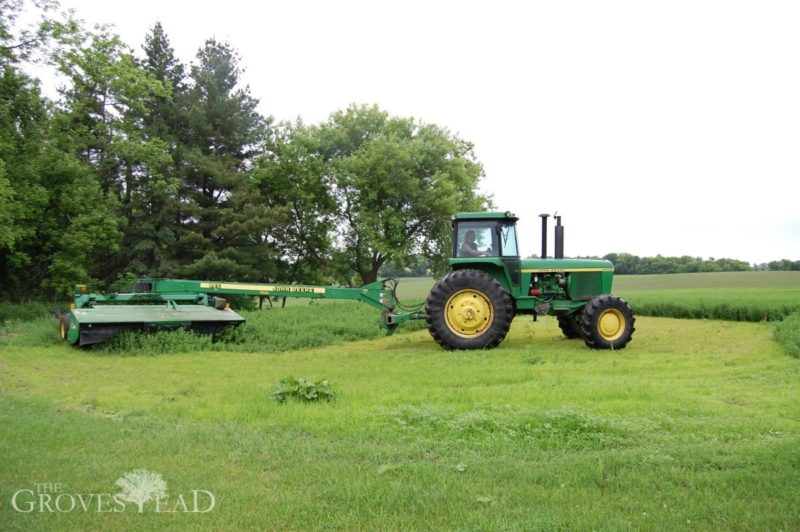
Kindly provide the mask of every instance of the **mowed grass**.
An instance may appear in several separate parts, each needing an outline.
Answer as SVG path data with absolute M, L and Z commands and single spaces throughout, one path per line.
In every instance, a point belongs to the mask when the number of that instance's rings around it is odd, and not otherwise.
M 46 334 L 47 321 L 35 322 L 0 340 L 0 505 L 0 529 L 322 529 L 700 529 L 796 529 L 800 527 L 800 450 L 800 361 L 783 353 L 768 324 L 638 317 L 633 342 L 624 351 L 592 351 L 562 337 L 554 319 L 518 317 L 506 342 L 492 351 L 448 352 L 437 347 L 425 330 L 279 353 L 265 345 L 256 352 L 207 351 L 133 357 L 70 348 Z M 116 493 L 115 479 L 139 467 L 161 473 L 172 497 L 200 488 L 214 493 L 218 503 L 210 513 L 156 513 L 150 503 L 143 512 L 14 512 L 9 502 L 14 492 L 42 482 L 62 482 L 67 493 Z M 329 379 L 338 397 L 328 404 L 277 403 L 268 399 L 274 383 L 288 376 Z M 362 318 L 333 305 L 318 305 L 312 313 L 357 329 Z M 275 328 L 287 313 L 269 312 Z

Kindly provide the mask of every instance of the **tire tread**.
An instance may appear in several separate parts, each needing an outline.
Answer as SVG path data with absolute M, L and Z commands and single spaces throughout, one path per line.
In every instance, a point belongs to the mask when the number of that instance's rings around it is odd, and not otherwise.
M 514 314 L 513 301 L 501 284 L 485 272 L 472 269 L 454 270 L 441 278 L 430 291 L 426 304 L 426 320 L 430 334 L 439 345 L 446 349 L 491 349 L 500 344 L 508 333 Z M 444 319 L 445 307 L 451 295 L 462 289 L 473 289 L 482 291 L 492 303 L 494 312 L 494 320 L 485 333 L 475 338 L 463 338 L 450 331 Z

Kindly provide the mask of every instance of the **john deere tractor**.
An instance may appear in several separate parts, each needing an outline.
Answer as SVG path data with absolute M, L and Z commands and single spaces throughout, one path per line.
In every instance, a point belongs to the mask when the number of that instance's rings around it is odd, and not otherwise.
M 632 309 L 624 299 L 610 295 L 614 269 L 611 262 L 604 260 L 567 259 L 563 258 L 564 232 L 560 216 L 556 216 L 554 258 L 547 258 L 547 214 L 542 214 L 542 258 L 521 260 L 519 252 L 516 231 L 517 217 L 509 212 L 458 213 L 453 220 L 453 250 L 450 262 L 451 271 L 437 282 L 429 294 L 425 307 L 425 316 L 431 336 L 446 349 L 478 349 L 495 347 L 506 337 L 513 317 L 520 314 L 555 316 L 563 333 L 569 338 L 582 338 L 588 347 L 599 349 L 622 349 L 631 341 L 635 320 Z
M 547 215 L 542 215 L 542 258 L 520 260 L 516 234 L 517 217 L 510 213 L 458 213 L 453 220 L 453 252 L 450 261 L 451 271 L 437 282 L 428 296 L 424 309 L 401 307 L 396 296 L 397 281 L 384 278 L 359 288 L 173 279 L 140 279 L 129 293 L 93 294 L 80 284 L 76 287 L 72 309 L 62 317 L 60 332 L 62 338 L 73 344 L 83 346 L 102 342 L 122 332 L 181 328 L 203 333 L 211 333 L 244 322 L 245 318 L 232 310 L 222 296 L 234 294 L 263 298 L 290 297 L 358 300 L 379 309 L 388 333 L 407 320 L 425 318 L 433 338 L 446 349 L 479 349 L 495 347 L 504 339 L 515 314 L 548 315 L 556 317 L 563 332 L 568 338 L 582 338 L 589 347 L 600 349 L 621 349 L 630 341 L 634 328 L 634 313 L 623 299 L 610 295 L 614 267 L 609 261 L 563 259 L 563 227 L 556 215 L 555 258 L 547 258 Z

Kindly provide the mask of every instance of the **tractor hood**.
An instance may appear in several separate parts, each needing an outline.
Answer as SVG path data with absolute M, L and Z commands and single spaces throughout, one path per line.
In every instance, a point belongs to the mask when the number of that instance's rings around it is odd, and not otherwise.
M 614 266 L 610 261 L 598 259 L 526 259 L 521 261 L 521 271 L 531 273 L 556 273 L 579 272 L 614 272 Z

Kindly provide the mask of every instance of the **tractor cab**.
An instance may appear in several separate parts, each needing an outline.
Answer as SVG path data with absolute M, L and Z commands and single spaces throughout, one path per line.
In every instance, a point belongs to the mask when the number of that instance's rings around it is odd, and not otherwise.
M 454 235 L 453 240 L 453 258 L 499 257 L 518 257 L 519 253 L 517 245 L 516 230 L 517 217 L 509 212 L 497 213 L 477 212 L 473 213 L 458 213 L 453 220 Z

